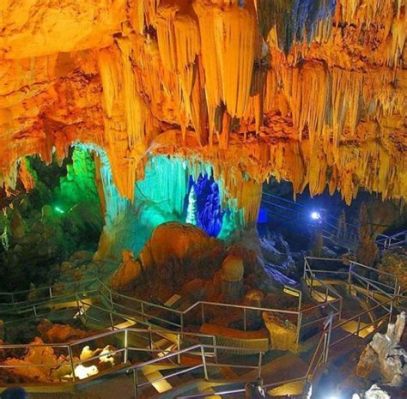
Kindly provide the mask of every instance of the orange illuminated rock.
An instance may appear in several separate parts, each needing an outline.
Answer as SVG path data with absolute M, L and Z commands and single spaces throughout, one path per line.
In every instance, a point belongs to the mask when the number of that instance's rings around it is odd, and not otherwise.
M 140 261 L 134 259 L 133 254 L 128 250 L 124 250 L 122 253 L 122 262 L 112 277 L 111 282 L 111 287 L 114 289 L 120 289 L 128 287 L 130 284 L 134 283 L 136 279 L 141 275 L 142 269 Z
M 294 1 L 239 0 L 107 0 L 99 1 L 63 0 L 56 4 L 34 0 L 5 0 L 0 3 L 0 182 L 12 188 L 19 173 L 27 189 L 32 188 L 22 157 L 36 153 L 49 162 L 53 150 L 61 160 L 73 142 L 92 143 L 105 149 L 111 163 L 114 181 L 122 195 L 133 199 L 135 180 L 142 178 L 147 155 L 157 153 L 197 158 L 213 163 L 216 178 L 223 180 L 225 189 L 244 209 L 246 223 L 256 220 L 261 183 L 271 176 L 291 181 L 297 193 L 308 185 L 312 194 L 319 194 L 328 186 L 331 193 L 338 189 L 349 204 L 360 187 L 381 193 L 385 199 L 407 197 L 407 133 L 405 116 L 407 99 L 406 40 L 407 22 L 405 1 L 348 0 L 336 1 L 336 9 L 320 12 L 326 16 L 306 25 L 313 14 L 303 19 L 293 14 Z M 315 0 L 318 7 L 325 7 L 326 3 Z

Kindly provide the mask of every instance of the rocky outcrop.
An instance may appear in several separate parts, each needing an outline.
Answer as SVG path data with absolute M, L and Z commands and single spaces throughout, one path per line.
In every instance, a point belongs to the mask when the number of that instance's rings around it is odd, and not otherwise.
M 363 394 L 362 395 L 356 394 L 352 395 L 352 399 L 391 399 L 391 396 L 385 391 L 375 384 L 374 383 L 370 389 Z
M 397 249 L 388 250 L 384 252 L 379 262 L 378 269 L 390 274 L 388 275 L 381 275 L 380 277 L 381 281 L 385 283 L 389 283 L 392 277 L 396 277 L 401 289 L 401 293 L 407 290 L 407 248 L 395 248 Z
M 125 249 L 122 253 L 122 261 L 118 268 L 112 277 L 110 283 L 112 288 L 117 290 L 122 289 L 128 288 L 135 282 L 142 272 L 142 268 L 140 260 L 136 260 L 131 252 Z
M 116 289 L 122 289 L 131 286 L 139 277 L 143 276 L 152 283 L 157 282 L 167 289 L 180 289 L 183 283 L 189 279 L 185 278 L 189 275 L 194 278 L 198 276 L 208 276 L 219 268 L 224 249 L 221 241 L 208 236 L 203 230 L 189 224 L 171 222 L 162 224 L 156 228 L 140 253 L 136 260 L 129 251 L 123 251 L 123 261 L 113 276 L 111 282 L 112 286 Z
M 403 312 L 398 315 L 395 323 L 389 323 L 386 334 L 376 333 L 371 341 L 363 352 L 358 363 L 356 372 L 358 376 L 367 377 L 378 367 L 379 370 L 385 382 L 394 386 L 402 386 L 406 380 L 407 374 L 407 351 L 399 346 L 404 330 L 406 322 L 406 313 Z

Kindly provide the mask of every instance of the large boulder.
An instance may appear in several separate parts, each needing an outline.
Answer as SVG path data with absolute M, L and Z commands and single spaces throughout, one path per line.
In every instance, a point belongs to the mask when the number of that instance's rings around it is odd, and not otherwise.
M 223 244 L 218 240 L 207 235 L 204 231 L 193 225 L 174 222 L 169 222 L 161 225 L 156 228 L 151 237 L 144 247 L 139 256 L 143 269 L 149 277 L 148 280 L 157 284 L 165 290 L 178 290 L 187 281 L 193 278 L 209 278 L 220 265 L 220 260 L 223 255 Z
M 123 251 L 123 261 L 113 276 L 111 282 L 112 287 L 116 289 L 130 288 L 143 273 L 149 284 L 157 284 L 157 288 L 162 294 L 169 295 L 174 290 L 179 290 L 185 282 L 195 278 L 209 278 L 220 265 L 220 260 L 224 255 L 224 250 L 222 242 L 207 235 L 204 231 L 193 225 L 174 222 L 168 222 L 157 227 L 136 259 L 130 251 Z

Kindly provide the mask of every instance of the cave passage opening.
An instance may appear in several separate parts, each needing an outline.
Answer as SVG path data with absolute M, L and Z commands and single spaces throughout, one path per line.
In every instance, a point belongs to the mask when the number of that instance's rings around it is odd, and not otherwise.
M 29 289 L 33 286 L 44 285 L 51 282 L 61 269 L 70 265 L 77 266 L 84 262 L 90 262 L 97 247 L 104 222 L 102 208 L 97 187 L 95 155 L 82 148 L 72 147 L 63 161 L 58 163 L 55 157 L 47 164 L 38 156 L 28 156 L 19 160 L 16 166 L 17 171 L 15 188 L 3 196 L 2 211 L 0 218 L 0 228 L 2 235 L 0 250 L 0 271 L 8 278 L 0 280 L 0 289 L 5 291 Z
M 377 239 L 382 234 L 391 234 L 395 232 L 407 230 L 407 212 L 404 200 L 383 200 L 380 195 L 361 190 L 350 205 L 346 205 L 340 193 L 336 192 L 331 196 L 327 189 L 320 195 L 312 197 L 307 188 L 302 193 L 295 196 L 291 183 L 283 181 L 279 182 L 272 179 L 268 183 L 264 183 L 263 188 L 261 205 L 257 221 L 257 230 L 259 235 L 266 266 L 273 270 L 279 265 L 279 269 L 283 274 L 290 275 L 289 269 L 295 263 L 301 265 L 304 254 L 320 257 L 349 257 L 369 266 L 375 266 L 381 261 Z M 297 274 L 293 269 L 291 275 Z

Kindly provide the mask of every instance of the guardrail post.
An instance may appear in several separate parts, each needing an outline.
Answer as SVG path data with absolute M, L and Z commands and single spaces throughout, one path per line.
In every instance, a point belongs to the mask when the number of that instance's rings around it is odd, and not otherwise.
M 114 330 L 114 324 L 112 312 L 111 310 L 109 313 L 111 325 L 112 330 Z
M 204 374 L 205 380 L 208 380 L 208 372 L 207 368 L 205 352 L 204 347 L 205 346 L 201 345 L 201 350 L 202 362 L 204 370 Z
M 389 322 L 390 324 L 391 320 L 393 312 L 393 298 L 390 303 L 389 314 Z
M 201 303 L 201 314 L 202 324 L 205 324 L 205 316 L 204 303 Z
M 328 317 L 327 321 L 324 324 L 324 348 L 323 357 L 323 361 L 325 364 L 328 360 L 329 349 L 331 336 L 333 319 L 333 314 L 331 313 Z
M 217 351 L 217 347 L 216 336 L 214 335 L 213 334 L 212 339 L 214 350 L 213 352 L 214 354 L 215 363 L 219 362 L 218 361 Z
M 148 327 L 149 333 L 149 345 L 151 352 L 153 349 L 153 344 L 152 333 L 151 326 Z
M 124 332 L 124 344 L 125 348 L 124 355 L 124 363 L 126 364 L 128 361 L 128 329 L 126 328 Z
M 140 303 L 141 307 L 142 320 L 145 321 L 144 305 L 144 303 L 142 302 Z
M 181 349 L 180 334 L 179 332 L 177 335 L 177 349 L 178 353 L 177 358 L 177 362 L 180 366 L 181 362 L 181 354 L 179 353 Z
M 348 289 L 349 293 L 351 293 L 352 279 L 352 263 L 349 264 L 348 277 Z
M 304 257 L 304 268 L 303 275 L 303 279 L 306 280 L 307 264 L 307 259 L 308 258 Z
M 259 352 L 258 369 L 258 376 L 259 380 L 261 378 L 262 370 L 262 360 L 263 352 Z
M 113 297 L 111 289 L 109 289 L 109 295 L 110 305 L 113 310 Z
M 50 298 L 54 298 L 53 297 L 52 287 L 50 285 L 49 290 L 49 294 Z
M 135 399 L 139 398 L 138 397 L 138 377 L 137 370 L 133 368 L 133 379 L 134 395 Z
M 180 330 L 181 334 L 183 334 L 184 326 L 184 315 L 185 314 L 181 313 L 180 322 Z
M 76 378 L 75 373 L 74 363 L 72 349 L 71 345 L 68 345 L 68 357 L 69 355 L 70 364 L 72 372 L 72 379 L 74 383 L 76 382 Z
M 296 342 L 296 350 L 298 353 L 299 347 L 299 345 L 301 337 L 302 318 L 302 312 L 299 312 L 298 314 L 297 321 L 297 325 Z
M 243 311 L 243 326 L 245 332 L 247 329 L 247 320 L 246 313 L 246 309 L 244 306 Z

